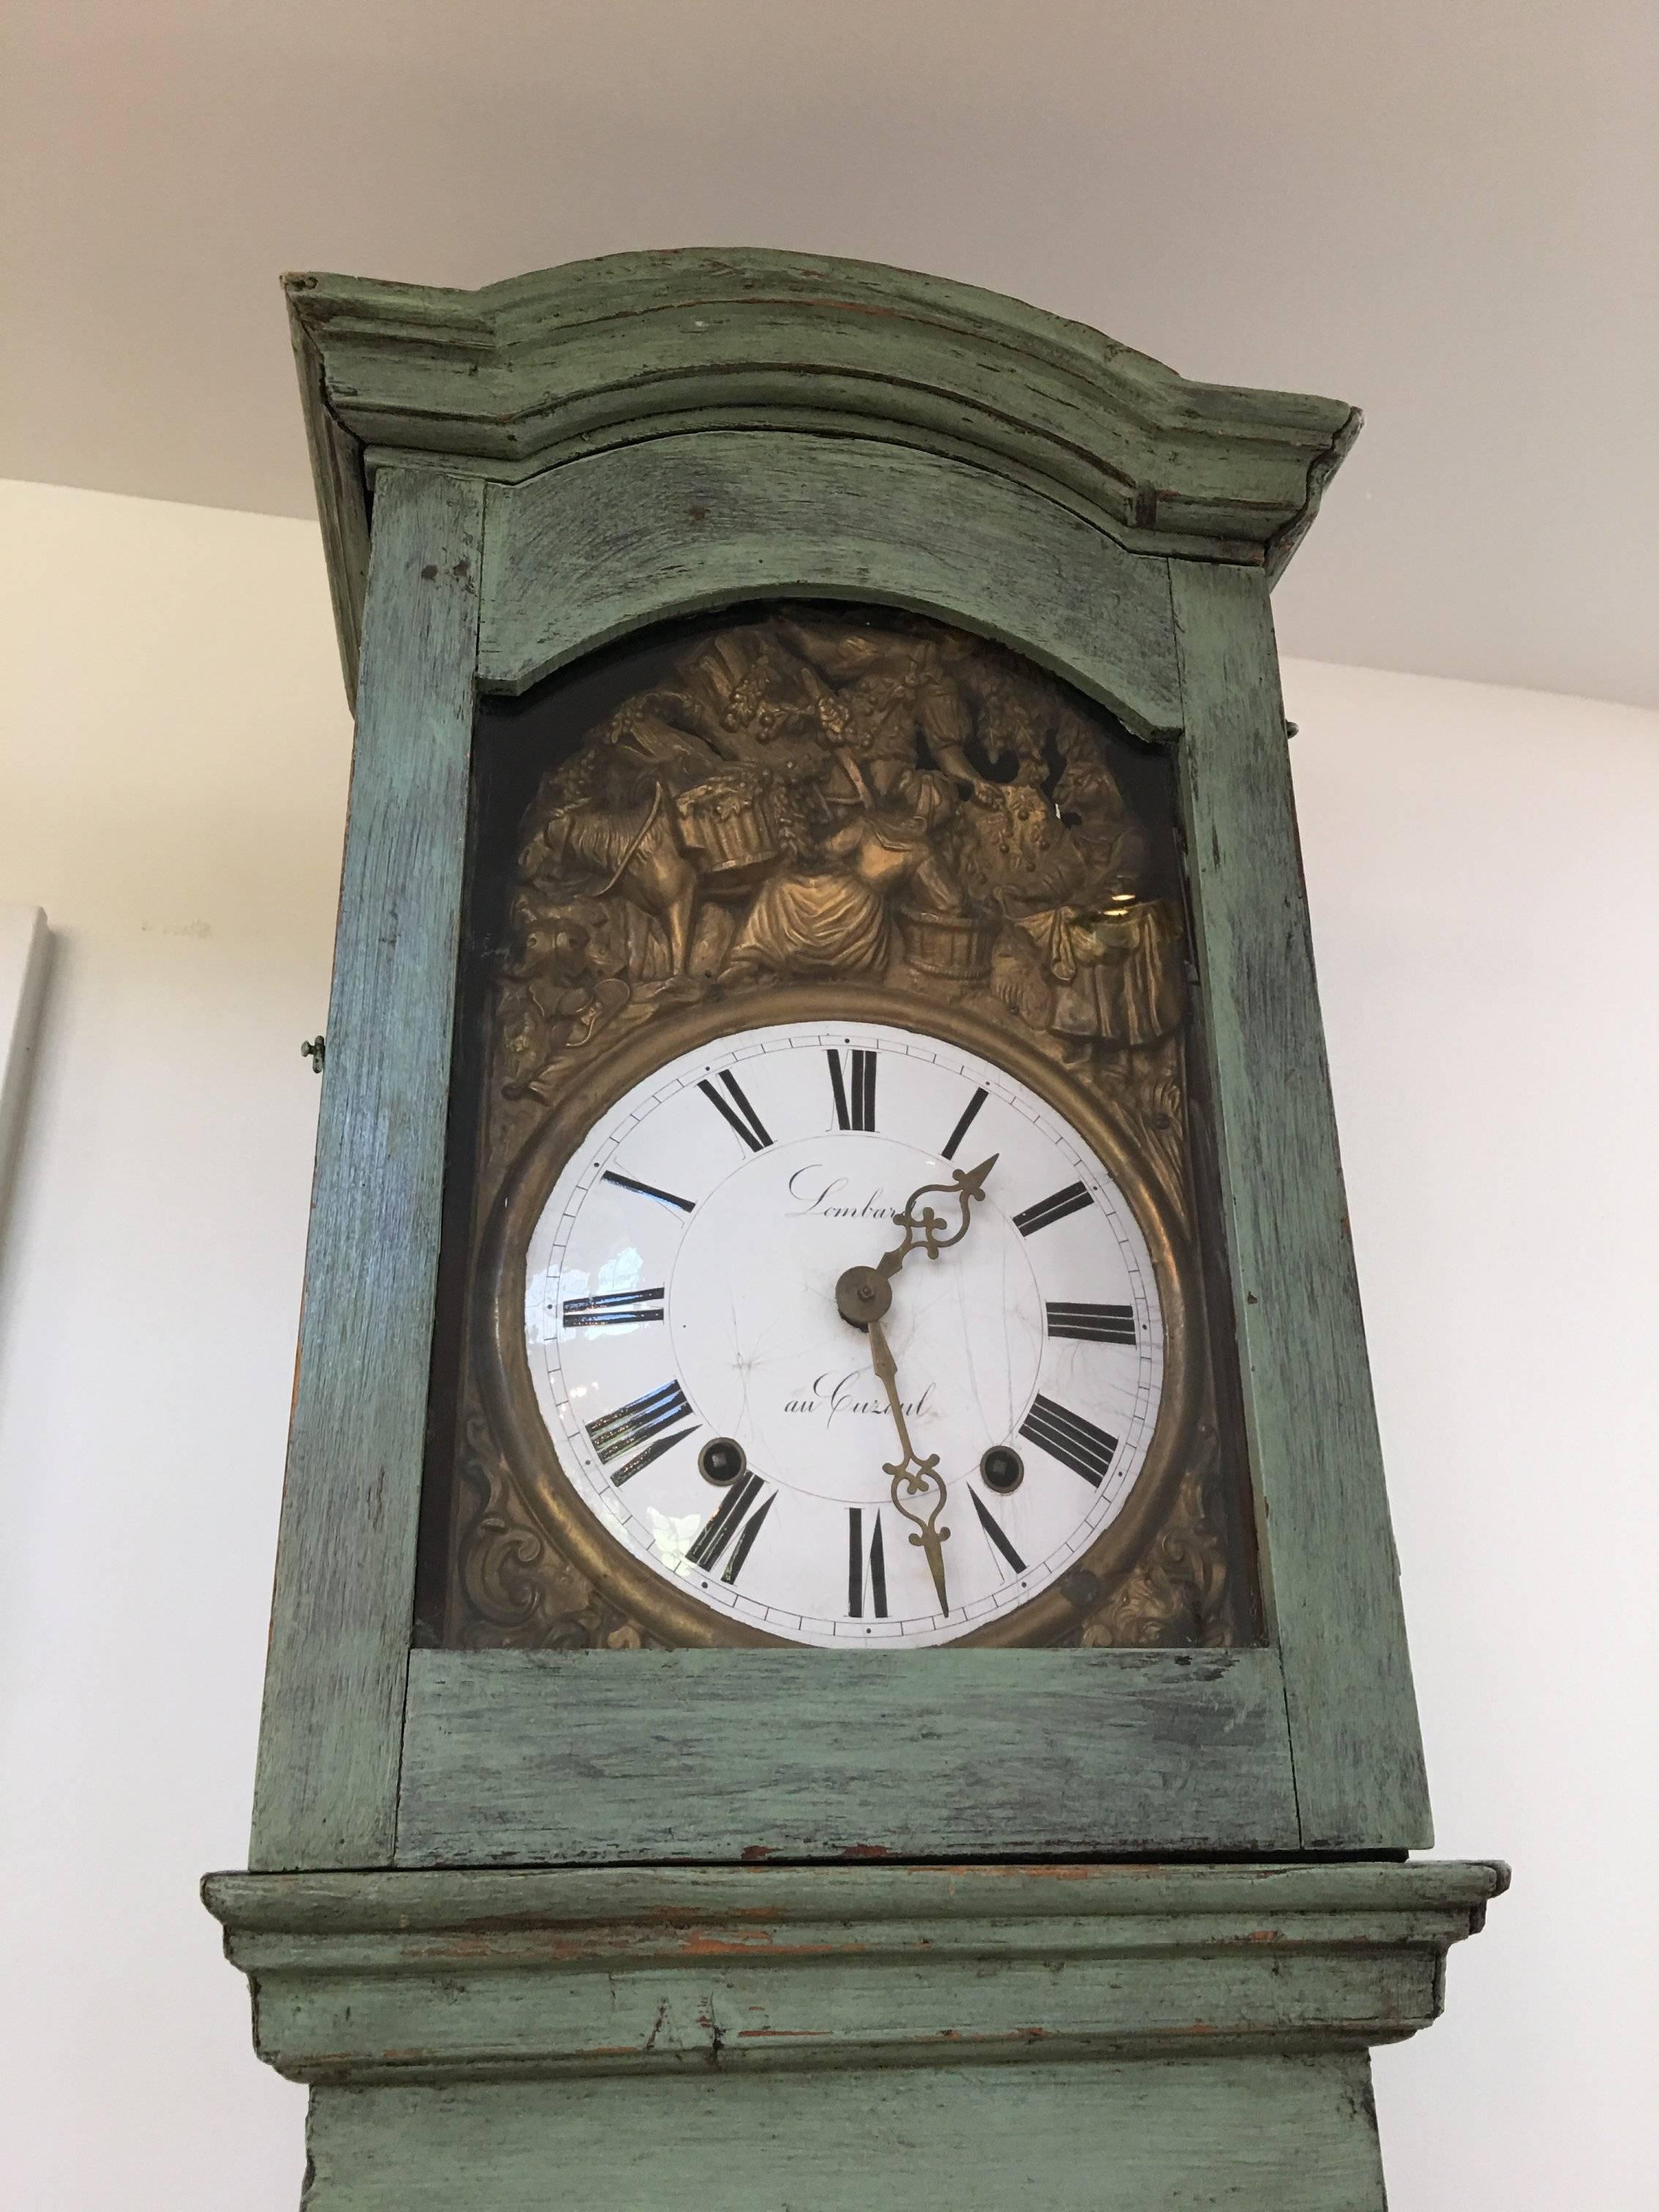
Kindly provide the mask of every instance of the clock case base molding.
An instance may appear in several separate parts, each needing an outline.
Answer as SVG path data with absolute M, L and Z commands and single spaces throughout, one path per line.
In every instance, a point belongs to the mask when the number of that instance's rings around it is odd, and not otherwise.
M 1370 2047 L 1408 2037 L 1439 2014 L 1448 1948 L 1477 1929 L 1509 1876 L 1499 1863 L 1358 1861 L 1314 1863 L 399 1872 L 210 1875 L 203 1893 L 252 1990 L 258 2054 L 312 2091 L 304 2212 L 543 2212 L 554 2197 L 600 2212 L 688 2202 L 728 2212 L 1003 2208 L 1038 2191 L 1050 2212 L 1168 2212 L 1223 2202 L 1238 2212 L 1383 2212 L 1385 2198 L 1370 2084 Z

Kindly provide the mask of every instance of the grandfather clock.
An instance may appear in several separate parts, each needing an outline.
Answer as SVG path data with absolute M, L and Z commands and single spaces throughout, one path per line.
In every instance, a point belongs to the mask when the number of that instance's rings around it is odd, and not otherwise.
M 1410 1863 L 1430 1821 L 1321 1037 L 1267 596 L 1358 422 L 1332 401 L 1194 384 L 1091 331 L 958 283 L 854 263 L 741 250 L 617 256 L 463 293 L 306 275 L 288 288 L 356 743 L 250 1867 L 204 1889 L 253 1988 L 260 2054 L 312 2091 L 306 2206 L 318 2212 L 1051 2207 L 1051 2212 L 1363 2212 L 1383 2203 L 1367 2052 L 1436 2016 L 1445 1953 L 1504 1884 L 1496 1864 Z

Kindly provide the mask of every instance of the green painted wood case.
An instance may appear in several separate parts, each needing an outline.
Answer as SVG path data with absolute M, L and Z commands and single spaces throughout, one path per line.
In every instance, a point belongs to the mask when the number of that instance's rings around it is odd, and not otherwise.
M 262 1869 L 796 1857 L 1402 1851 L 1429 1841 L 1425 1790 L 1315 989 L 1267 592 L 1358 424 L 1338 402 L 1196 386 L 1088 331 L 971 289 L 881 269 L 760 252 L 623 256 L 465 295 L 319 276 L 290 279 L 290 297 L 347 678 L 356 687 L 358 734 L 252 1859 Z M 757 598 L 859 600 L 933 616 L 1010 645 L 1174 754 L 1180 780 L 1268 1629 L 1259 1650 L 817 1653 L 410 1653 L 472 712 L 478 690 L 513 695 L 599 647 L 666 617 Z

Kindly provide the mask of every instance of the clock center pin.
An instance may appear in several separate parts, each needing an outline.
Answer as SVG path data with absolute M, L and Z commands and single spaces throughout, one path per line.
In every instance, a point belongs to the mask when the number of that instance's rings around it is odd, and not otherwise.
M 839 1278 L 836 1288 L 836 1306 L 843 1319 L 854 1328 L 867 1328 L 871 1322 L 883 1319 L 891 1306 L 890 1281 L 876 1267 L 859 1266 L 847 1269 Z

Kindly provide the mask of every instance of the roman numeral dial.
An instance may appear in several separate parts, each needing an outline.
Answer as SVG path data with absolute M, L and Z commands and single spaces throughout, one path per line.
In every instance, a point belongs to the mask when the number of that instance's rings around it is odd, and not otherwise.
M 1091 1194 L 1079 1180 L 1047 1196 L 1012 1216 L 1014 1225 L 1027 1238 L 1094 1203 Z
M 877 1055 L 875 1050 L 852 1048 L 845 1056 L 847 1066 L 843 1070 L 843 1054 L 832 1047 L 827 1054 L 836 1123 L 839 1129 L 870 1133 L 874 1131 Z
M 882 1620 L 888 1617 L 888 1605 L 884 1535 L 878 1508 L 853 1508 L 848 1510 L 848 1617 L 857 1621 L 869 1616 Z
M 678 1380 L 663 1385 L 586 1425 L 587 1435 L 601 1463 L 609 1468 L 611 1462 L 632 1452 L 626 1464 L 610 1474 L 614 1486 L 626 1482 L 691 1432 L 697 1419 Z
M 694 1211 L 693 1201 L 613 1170 L 605 1170 L 601 1179 L 605 1182 L 672 1209 L 689 1213 Z
M 1023 1575 L 1026 1571 L 1025 1563 L 1012 1543 L 988 1508 L 977 1492 L 970 1488 L 969 1493 L 977 1520 L 989 1543 L 1014 1575 Z
M 1039 1393 L 1018 1433 L 1042 1448 L 1092 1486 L 1097 1486 L 1109 1471 L 1119 1439 L 1081 1416 Z
M 1048 1302 L 1046 1308 L 1048 1331 L 1049 1337 L 1131 1346 L 1137 1342 L 1133 1306 L 1124 1304 Z
M 769 1148 L 773 1140 L 734 1075 L 729 1071 L 722 1071 L 719 1079 L 726 1095 L 708 1079 L 701 1079 L 696 1087 L 753 1153 Z
M 688 1563 L 712 1574 L 730 1551 L 720 1580 L 728 1586 L 735 1584 L 775 1503 L 778 1492 L 768 1489 L 761 1475 L 751 1471 L 736 1486 L 705 1525 L 686 1553 Z
M 1134 1158 L 1132 1136 L 1076 1108 L 1060 1069 L 1016 1053 L 1030 1079 L 997 1057 L 998 1030 L 939 982 L 939 1036 L 930 1025 L 931 985 L 911 994 L 915 1026 L 866 1015 L 877 994 L 825 983 L 821 1001 L 789 974 L 787 989 L 643 1002 L 622 1047 L 571 1055 L 569 1099 L 528 1133 L 493 1220 L 520 1238 L 488 1316 L 489 1359 L 513 1355 L 483 1402 L 551 1507 L 617 1615 L 667 1647 L 748 1641 L 869 1652 L 1049 1638 L 1061 1608 L 1030 1609 L 1080 1568 L 1109 1589 L 1129 1555 L 1111 1529 L 1150 1463 L 1160 1498 L 1204 1396 L 1185 1362 L 1208 1337 L 1164 1306 L 1189 1267 L 1158 1178 Z M 817 893 L 769 920 L 738 898 L 721 908 L 762 949 L 817 924 Z M 1167 1364 L 1181 1384 L 1164 1445 Z M 933 938 L 917 926 L 902 941 L 925 952 Z
M 951 1133 L 942 1149 L 941 1155 L 945 1160 L 954 1160 L 958 1149 L 989 1096 L 988 1089 L 982 1085 L 976 1089 L 952 1128 Z
M 661 1321 L 665 1316 L 665 1289 L 658 1287 L 564 1300 L 561 1308 L 561 1323 L 566 1329 L 612 1326 Z

